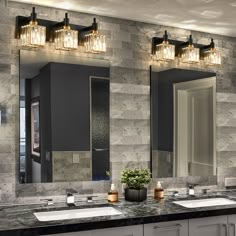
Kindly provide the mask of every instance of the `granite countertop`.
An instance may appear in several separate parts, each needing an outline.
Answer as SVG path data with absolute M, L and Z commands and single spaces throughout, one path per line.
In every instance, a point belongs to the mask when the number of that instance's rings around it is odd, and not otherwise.
M 236 214 L 236 205 L 209 207 L 190 209 L 174 204 L 173 201 L 178 200 L 197 199 L 215 197 L 225 197 L 236 201 L 236 192 L 231 192 L 224 192 L 205 195 L 206 196 L 201 195 L 193 197 L 182 195 L 178 197 L 167 197 L 161 201 L 157 201 L 152 198 L 148 198 L 147 201 L 139 203 L 127 202 L 122 200 L 118 203 L 109 205 L 111 205 L 124 213 L 121 215 L 78 219 L 43 222 L 39 222 L 33 213 L 41 211 L 47 211 L 68 209 L 69 207 L 62 203 L 59 203 L 52 206 L 38 205 L 22 205 L 0 206 L 0 236 L 23 235 L 43 235 L 61 233 L 88 230 L 133 225 L 167 221 L 186 219 L 223 215 Z M 77 206 L 69 209 L 101 206 L 108 206 L 107 202 L 100 202 L 86 203 L 77 203 Z

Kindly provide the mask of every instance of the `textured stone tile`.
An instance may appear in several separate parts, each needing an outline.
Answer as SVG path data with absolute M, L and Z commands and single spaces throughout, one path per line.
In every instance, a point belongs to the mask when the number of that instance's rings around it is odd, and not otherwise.
M 112 145 L 111 143 L 110 148 L 111 153 L 116 152 L 120 152 L 118 153 L 125 152 L 131 152 L 133 151 L 133 147 L 129 145 L 124 145 L 126 144 L 122 145 Z
M 112 102 L 112 110 L 111 108 L 112 113 L 118 111 L 118 112 L 123 111 L 140 111 L 149 113 L 150 107 L 150 106 L 149 102 L 145 101 L 144 102 L 140 101 L 135 101 L 131 100 L 133 101 L 123 101 L 125 102 L 118 101 Z
M 122 42 L 122 48 L 125 49 L 132 49 L 134 52 L 138 51 L 136 52 L 141 52 L 145 53 L 150 52 L 151 52 L 151 45 L 149 44 L 144 44 L 132 42 Z M 150 53 L 149 53 L 149 57 L 150 57 Z M 135 59 L 135 56 L 134 57 Z
M 0 164 L 0 173 L 12 173 L 14 166 L 15 165 L 9 164 Z
M 111 34 L 111 39 L 113 39 L 126 42 L 131 42 L 131 33 L 123 31 L 112 31 Z
M 122 61 L 126 59 L 129 60 L 131 60 L 132 62 L 133 58 L 133 53 L 131 49 L 122 49 L 124 48 L 120 49 L 113 50 L 113 54 L 112 56 L 113 58 L 122 60 Z
M 147 145 L 133 145 L 133 151 L 136 152 L 147 152 L 145 153 L 149 152 L 149 157 L 150 155 L 150 144 L 145 144 Z
M 142 85 L 125 84 L 119 83 L 111 83 L 110 86 L 110 92 L 113 93 L 119 93 L 136 94 L 145 94 L 149 95 L 150 93 L 150 86 Z
M 8 143 L 10 142 L 2 141 L 0 143 L 0 151 L 1 155 L 3 153 L 11 153 L 11 144 Z
M 138 120 L 149 119 L 150 117 L 150 112 L 134 111 L 129 111 L 131 110 L 125 111 L 121 111 L 114 109 L 116 110 L 111 110 L 111 118 L 114 119 L 134 119 Z
M 133 127 L 145 127 L 150 128 L 150 120 L 134 120 L 133 123 Z
M 229 167 L 236 166 L 236 152 L 234 151 L 225 151 L 221 152 L 217 152 L 217 166 L 220 167 Z
M 149 74 L 149 70 L 133 69 L 133 66 L 129 67 L 131 68 L 115 66 L 113 65 L 110 70 L 112 81 L 114 83 L 136 84 L 149 85 L 150 83 Z
M 215 94 L 217 95 L 216 99 L 218 103 L 223 102 L 227 103 L 225 102 L 232 103 L 236 103 L 236 94 L 232 93 L 219 93 Z M 236 73 L 235 76 L 236 78 Z
M 139 136 L 143 137 L 144 136 L 148 136 L 150 135 L 150 131 L 149 127 L 134 127 L 136 128 L 131 127 L 129 128 L 124 128 L 123 131 L 123 136 Z
M 100 29 L 103 29 L 117 32 L 120 31 L 121 26 L 120 24 L 110 23 L 102 21 L 100 21 L 99 24 Z
M 151 38 L 144 34 L 143 35 L 137 34 L 132 34 L 131 36 L 132 42 L 137 43 L 144 44 L 148 44 L 148 45 L 152 44 L 149 42 L 151 42 L 150 40 Z
M 217 129 L 217 137 L 216 135 L 217 145 L 216 149 L 218 152 L 223 151 L 236 151 L 236 128 L 228 127 L 222 127 Z
M 119 135 L 118 136 L 114 135 L 115 136 L 111 136 L 111 141 L 110 141 L 112 145 L 126 145 L 124 144 L 128 145 L 149 144 L 150 142 L 150 136 L 143 137 L 137 136 L 135 136 L 123 137 Z
M 123 49 L 123 45 L 122 47 L 123 44 L 121 43 L 124 43 L 118 40 L 111 40 L 110 38 L 106 38 L 106 42 L 107 48 L 118 49 Z
M 119 119 L 121 120 L 117 119 L 111 119 L 110 122 L 110 127 L 111 129 L 115 128 L 113 129 L 117 128 L 130 127 L 133 125 L 133 120 L 127 120 Z
M 90 152 L 63 152 L 55 151 L 52 153 L 53 163 L 53 182 L 77 181 L 90 181 L 92 178 L 91 154 Z
M 5 164 L 10 165 L 10 164 L 14 163 L 15 156 L 12 154 L 4 154 L 0 153 L 0 165 L 4 165 Z M 1 175 L 3 173 L 1 172 L 0 172 Z
M 10 71 L 10 65 L 8 64 L 0 64 L 0 73 L 10 73 L 11 69 Z M 0 47 L 1 49 L 1 45 L 0 43 Z
M 123 162 L 121 163 L 128 162 L 149 162 L 150 160 L 150 153 L 148 152 L 115 152 L 111 154 L 111 161 L 114 166 L 115 161 L 116 163 Z
M 217 103 L 216 121 L 216 123 L 218 127 L 236 127 L 236 103 L 232 102 L 220 102 L 222 103 Z M 228 97 L 227 97 L 228 100 L 230 98 Z M 224 98 L 225 99 L 227 98 L 226 97 Z M 233 97 L 232 95 L 231 98 Z

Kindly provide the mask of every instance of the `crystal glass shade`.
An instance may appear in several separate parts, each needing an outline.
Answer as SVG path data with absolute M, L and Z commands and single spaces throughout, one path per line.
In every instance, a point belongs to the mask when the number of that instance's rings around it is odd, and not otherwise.
M 200 56 L 199 48 L 195 48 L 193 45 L 189 45 L 188 47 L 182 49 L 182 55 L 181 53 L 182 62 L 187 63 L 197 63 L 200 61 L 200 57 L 199 54 Z
M 78 31 L 74 30 L 70 30 L 72 29 L 68 26 L 67 26 L 63 28 L 55 31 L 55 38 L 54 40 L 55 44 L 55 48 L 59 50 L 70 50 L 77 49 L 78 45 Z
M 212 66 L 217 65 L 221 65 L 221 53 L 214 48 L 212 49 L 211 49 L 205 52 L 204 56 L 204 60 L 207 66 L 208 65 Z
M 44 46 L 46 41 L 46 27 L 42 26 L 39 26 L 36 21 L 31 21 L 29 24 L 21 27 L 21 32 L 20 37 L 22 46 L 33 47 L 35 47 Z
M 174 60 L 175 58 L 175 47 L 174 45 L 170 45 L 168 42 L 165 41 L 164 40 L 162 44 L 158 44 L 156 47 L 155 59 L 157 60 L 166 61 Z
M 99 31 L 92 31 L 92 32 L 86 35 L 85 34 L 84 42 L 85 50 L 86 52 L 95 53 L 101 53 L 106 52 L 106 43 L 105 36 L 99 33 L 97 32 Z

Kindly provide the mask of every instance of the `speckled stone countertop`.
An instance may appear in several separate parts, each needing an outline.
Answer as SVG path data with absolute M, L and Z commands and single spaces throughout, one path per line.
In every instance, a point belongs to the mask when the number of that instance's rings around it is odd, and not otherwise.
M 47 211 L 68 209 L 69 207 L 62 203 L 51 206 L 39 205 L 22 205 L 0 206 L 0 236 L 44 235 L 70 232 L 88 230 L 115 227 L 134 225 L 176 220 L 225 215 L 236 214 L 236 205 L 209 207 L 190 209 L 174 204 L 173 201 L 178 200 L 196 199 L 216 197 L 221 197 L 223 196 L 236 201 L 236 192 L 224 192 L 205 195 L 201 195 L 193 197 L 184 196 L 184 195 L 176 197 L 167 197 L 163 200 L 157 201 L 151 198 L 144 202 L 140 203 L 135 203 L 123 201 L 123 200 L 118 203 L 111 205 L 122 212 L 122 215 L 78 219 L 43 222 L 39 222 L 33 213 L 41 211 Z M 94 202 L 92 203 L 77 203 L 77 207 L 72 207 L 71 209 L 100 206 L 107 206 L 108 204 L 104 202 Z

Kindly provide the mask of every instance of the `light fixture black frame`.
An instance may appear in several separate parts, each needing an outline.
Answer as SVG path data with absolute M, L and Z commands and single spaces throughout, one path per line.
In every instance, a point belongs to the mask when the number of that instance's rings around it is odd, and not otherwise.
M 200 57 L 203 58 L 205 53 L 211 49 L 215 49 L 215 45 L 214 40 L 215 39 L 211 38 L 211 41 L 209 45 L 203 46 L 200 50 Z
M 68 13 L 65 13 L 65 19 L 61 22 L 53 21 L 37 18 L 37 15 L 35 11 L 35 9 L 33 6 L 32 11 L 32 12 L 30 17 L 21 16 L 17 16 L 16 19 L 16 23 L 15 38 L 19 39 L 20 38 L 21 28 L 23 26 L 29 24 L 30 21 L 34 21 L 37 20 L 38 24 L 38 25 L 47 27 L 46 28 L 46 42 L 53 42 L 54 40 L 54 31 L 61 28 L 66 25 L 69 26 L 72 30 L 76 30 L 79 32 L 78 36 L 80 45 L 83 41 L 83 38 L 86 33 L 87 35 L 87 32 L 97 31 L 98 29 L 98 23 L 96 22 L 96 18 L 93 18 L 93 22 L 92 25 L 88 26 L 69 24 L 69 22 Z

